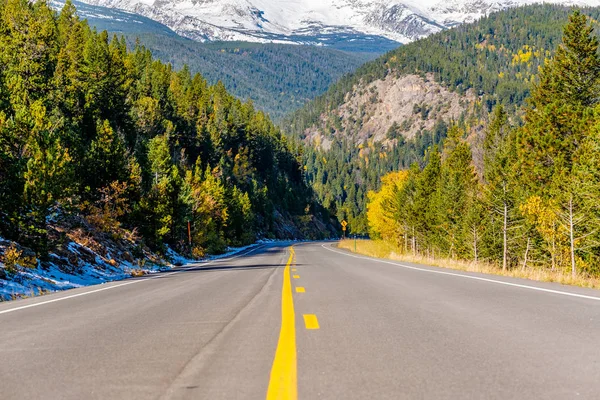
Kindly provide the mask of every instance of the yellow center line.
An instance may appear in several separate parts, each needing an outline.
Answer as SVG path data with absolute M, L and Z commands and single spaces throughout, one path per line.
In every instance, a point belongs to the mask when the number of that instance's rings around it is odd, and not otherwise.
M 294 256 L 294 249 L 290 246 L 290 256 L 284 269 L 282 291 L 282 319 L 279 339 L 272 367 L 267 395 L 267 400 L 297 400 L 297 364 L 295 330 L 295 314 L 292 293 L 292 289 L 290 277 L 290 265 Z
M 296 268 L 292 268 L 291 270 L 292 272 L 296 272 L 298 270 Z
M 296 287 L 296 292 L 299 293 L 305 293 L 305 288 L 303 287 Z
M 312 330 L 316 330 L 320 328 L 319 325 L 316 315 L 312 314 L 304 314 L 303 316 L 306 328 L 307 329 Z
M 299 279 L 301 277 L 298 275 L 293 275 L 294 280 L 295 279 Z

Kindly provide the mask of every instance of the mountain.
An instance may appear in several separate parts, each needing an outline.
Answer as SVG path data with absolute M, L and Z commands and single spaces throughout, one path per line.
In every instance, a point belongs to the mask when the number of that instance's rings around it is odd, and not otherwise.
M 91 5 L 80 1 L 72 1 L 77 11 L 79 17 L 87 20 L 90 26 L 94 27 L 99 31 L 107 30 L 108 32 L 122 34 L 131 34 L 150 33 L 158 35 L 162 35 L 173 38 L 177 38 L 180 36 L 165 25 L 146 17 L 137 14 L 116 9 Z M 59 12 L 65 4 L 65 0 L 50 0 L 49 5 Z
M 355 232 L 366 232 L 365 208 L 367 193 L 379 186 L 379 179 L 385 172 L 409 167 L 414 163 L 421 164 L 428 148 L 440 144 L 451 124 L 457 124 L 466 131 L 473 146 L 475 165 L 482 167 L 481 144 L 490 113 L 496 104 L 503 104 L 517 125 L 520 119 L 519 107 L 523 105 L 540 66 L 552 53 L 560 42 L 562 28 L 569 18 L 570 8 L 550 5 L 535 5 L 510 9 L 492 14 L 475 22 L 450 29 L 406 45 L 362 66 L 354 73 L 343 78 L 323 95 L 310 102 L 283 123 L 283 129 L 307 146 L 305 157 L 307 176 L 326 207 L 343 219 L 348 220 Z M 587 8 L 582 11 L 596 21 L 600 20 L 600 8 Z
M 331 47 L 261 43 L 227 42 L 201 43 L 182 37 L 166 26 L 143 16 L 115 9 L 90 5 L 74 1 L 78 14 L 99 31 L 103 30 L 126 37 L 130 48 L 135 46 L 136 41 L 152 51 L 153 55 L 164 62 L 170 63 L 178 70 L 186 64 L 193 73 L 200 72 L 212 85 L 220 81 L 235 95 L 246 100 L 252 100 L 257 108 L 264 111 L 277 120 L 301 107 L 308 101 L 325 92 L 329 86 L 345 74 L 351 72 L 364 63 L 380 55 L 367 45 L 363 49 L 357 42 L 333 44 Z M 55 0 L 51 4 L 56 9 L 62 8 L 64 2 Z M 398 47 L 396 42 L 393 46 L 385 50 Z M 352 51 L 343 51 L 336 48 L 344 48 Z
M 87 3 L 125 10 L 149 17 L 164 24 L 183 36 L 199 41 L 241 41 L 328 45 L 342 40 L 348 42 L 370 42 L 373 48 L 389 41 L 407 43 L 457 25 L 472 22 L 493 12 L 512 7 L 540 2 L 536 0 L 426 0 L 422 1 L 408 0 L 323 0 L 318 2 L 311 0 L 284 1 L 280 0 L 201 0 L 197 1 L 175 0 L 171 1 L 155 0 L 86 0 Z M 564 5 L 600 5 L 600 0 L 553 0 L 549 2 Z

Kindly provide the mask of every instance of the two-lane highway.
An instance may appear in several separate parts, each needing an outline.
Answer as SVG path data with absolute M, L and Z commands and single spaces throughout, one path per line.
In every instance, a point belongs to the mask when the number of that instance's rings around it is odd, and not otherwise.
M 366 258 L 338 250 L 330 242 L 266 246 L 241 256 L 146 277 L 0 304 L 0 399 L 179 399 L 237 399 L 292 398 L 309 399 L 459 399 L 600 398 L 600 292 L 596 291 Z

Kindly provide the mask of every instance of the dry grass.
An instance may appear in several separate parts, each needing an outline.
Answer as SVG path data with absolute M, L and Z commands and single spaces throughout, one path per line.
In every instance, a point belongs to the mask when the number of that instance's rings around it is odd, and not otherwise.
M 147 273 L 146 271 L 139 269 L 134 269 L 130 270 L 131 277 L 141 277 L 146 275 Z
M 402 250 L 391 244 L 380 240 L 356 240 L 356 253 L 374 257 L 427 265 L 457 270 L 507 276 L 546 282 L 555 282 L 566 285 L 570 285 L 596 289 L 600 289 L 600 279 L 583 276 L 578 276 L 574 277 L 569 273 L 540 268 L 512 269 L 505 271 L 493 264 L 478 262 L 479 263 L 443 258 L 434 258 L 423 256 L 415 256 L 411 254 L 403 254 Z M 338 247 L 355 252 L 355 243 L 353 239 L 347 239 L 339 242 Z
M 15 293 L 11 294 L 8 300 L 2 299 L 0 296 L 0 302 L 7 301 L 11 301 L 30 298 L 41 296 L 48 294 L 53 293 L 53 291 L 44 289 L 39 287 L 35 287 L 33 288 L 29 288 L 28 292 L 22 293 Z
M 112 266 L 114 267 L 118 267 L 119 265 L 118 261 L 114 259 L 110 258 L 112 259 L 107 260 L 107 263 Z

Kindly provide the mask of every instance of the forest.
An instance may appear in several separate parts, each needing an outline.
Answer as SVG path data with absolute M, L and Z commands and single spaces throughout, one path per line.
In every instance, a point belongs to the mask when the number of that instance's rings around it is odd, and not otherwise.
M 186 66 L 178 70 L 153 58 L 150 51 L 139 45 L 129 52 L 125 37 L 109 36 L 106 31 L 98 32 L 78 18 L 73 4 L 69 0 L 58 14 L 43 1 L 0 0 L 0 237 L 31 248 L 42 258 L 62 243 L 63 237 L 48 235 L 50 226 L 80 217 L 97 229 L 115 237 L 135 237 L 159 251 L 167 246 L 197 256 L 225 251 L 226 247 L 248 244 L 260 237 L 322 237 L 328 235 L 328 214 L 315 202 L 312 190 L 305 182 L 299 150 L 291 145 L 266 115 L 230 95 L 221 83 L 211 86 L 200 74 L 192 75 Z M 187 242 L 190 223 L 191 243 Z
M 343 77 L 323 95 L 310 102 L 283 122 L 282 126 L 294 139 L 304 143 L 308 131 L 318 131 L 333 142 L 327 150 L 311 145 L 304 152 L 307 166 L 307 176 L 323 204 L 335 215 L 350 222 L 350 229 L 356 234 L 366 234 L 368 230 L 366 214 L 367 191 L 380 189 L 381 175 L 417 163 L 423 168 L 428 147 L 436 145 L 440 151 L 450 124 L 455 123 L 470 137 L 478 135 L 477 131 L 491 123 L 495 106 L 501 104 L 515 126 L 522 124 L 522 108 L 530 94 L 531 85 L 535 82 L 539 67 L 553 54 L 561 40 L 562 29 L 572 10 L 567 7 L 546 4 L 513 8 L 494 13 L 477 21 L 435 34 L 392 51 L 374 61 L 364 64 L 354 73 Z M 435 81 L 452 91 L 460 94 L 471 93 L 478 98 L 475 108 L 466 112 L 456 121 L 437 121 L 433 129 L 420 131 L 414 138 L 404 138 L 402 126 L 392 126 L 387 133 L 388 138 L 398 138 L 395 147 L 385 147 L 378 143 L 359 143 L 352 139 L 355 127 L 340 129 L 337 109 L 349 95 L 365 89 L 369 83 L 391 76 L 399 77 L 408 74 L 433 74 Z M 582 8 L 581 12 L 590 17 L 590 23 L 596 26 L 600 16 L 600 8 Z M 370 145 L 381 156 L 367 160 L 360 156 L 362 147 Z M 359 124 L 364 120 L 359 109 L 352 117 Z M 418 124 L 424 110 L 416 109 L 414 123 Z M 479 146 L 473 150 L 480 154 L 483 150 Z
M 408 253 L 494 263 L 504 270 L 535 268 L 566 272 L 573 275 L 598 276 L 600 272 L 600 60 L 598 52 L 599 42 L 590 19 L 580 11 L 574 11 L 563 30 L 562 42 L 541 67 L 537 76 L 528 87 L 530 95 L 522 107 L 523 123 L 517 125 L 501 103 L 495 107 L 485 136 L 483 169 L 479 170 L 473 163 L 472 146 L 465 139 L 465 132 L 458 125 L 450 126 L 441 153 L 435 145 L 428 150 L 424 167 L 414 163 L 409 169 L 385 175 L 381 190 L 368 192 L 368 218 L 371 235 L 393 243 Z
M 168 36 L 160 34 L 136 33 L 125 35 L 129 46 L 135 45 L 136 41 L 152 51 L 154 57 L 171 64 L 179 70 L 186 64 L 192 72 L 199 71 L 210 84 L 222 81 L 229 92 L 242 99 L 252 99 L 256 108 L 267 113 L 271 119 L 278 121 L 304 105 L 308 101 L 325 92 L 327 88 L 345 74 L 353 71 L 363 63 L 375 58 L 378 54 L 366 53 L 352 53 L 324 47 L 275 44 L 265 44 L 234 42 L 200 43 L 177 36 Z

